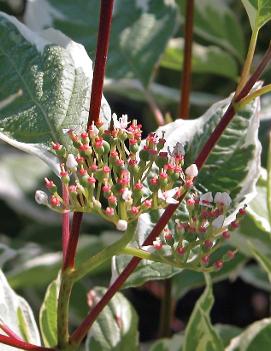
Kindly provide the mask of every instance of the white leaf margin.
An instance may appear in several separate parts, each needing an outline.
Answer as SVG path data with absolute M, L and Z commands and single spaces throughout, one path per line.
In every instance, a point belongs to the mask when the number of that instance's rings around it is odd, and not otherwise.
M 92 61 L 89 57 L 83 45 L 79 44 L 75 42 L 58 30 L 51 28 L 49 28 L 39 32 L 34 32 L 15 18 L 0 11 L 0 16 L 4 17 L 15 26 L 26 40 L 35 46 L 38 52 L 42 53 L 44 48 L 46 45 L 55 44 L 60 46 L 65 49 L 72 59 L 75 69 L 81 69 L 85 75 L 87 80 L 89 80 L 89 95 L 86 99 L 85 109 L 83 105 L 80 118 L 87 121 L 88 117 L 88 108 L 90 100 L 90 94 L 92 83 L 93 74 Z M 23 151 L 39 157 L 42 160 L 51 168 L 56 175 L 59 175 L 60 168 L 58 159 L 43 146 L 40 144 L 26 143 L 20 142 L 10 138 L 0 131 L 0 139 Z M 111 118 L 111 109 L 103 95 L 102 97 L 101 110 L 100 114 L 105 122 L 109 122 Z
M 244 146 L 255 145 L 253 156 L 247 165 L 248 172 L 246 178 L 240 183 L 241 190 L 235 200 L 238 205 L 238 209 L 252 200 L 257 195 L 256 184 L 260 175 L 261 165 L 261 153 L 262 147 L 258 137 L 258 131 L 260 123 L 260 99 L 256 98 L 251 107 L 256 111 L 253 116 L 249 121 L 248 131 Z M 185 144 L 192 140 L 193 136 L 197 134 L 214 114 L 219 110 L 225 112 L 232 99 L 232 94 L 231 96 L 214 104 L 199 118 L 192 120 L 186 120 L 178 119 L 173 122 L 159 128 L 156 132 L 159 136 L 164 132 L 165 133 L 164 137 L 167 141 L 164 148 L 164 152 L 169 147 L 175 146 L 178 141 Z M 259 88 L 262 84 L 262 82 L 257 82 L 253 89 Z
M 4 322 L 11 330 L 17 334 L 22 336 L 20 332 L 19 325 L 17 317 L 17 310 L 19 307 L 22 311 L 29 330 L 30 342 L 37 345 L 41 345 L 40 337 L 37 325 L 35 321 L 33 313 L 29 305 L 25 299 L 15 293 L 8 283 L 7 279 L 0 269 L 0 317 Z M 8 346 L 1 345 L 0 347 L 1 351 L 8 351 L 15 349 Z

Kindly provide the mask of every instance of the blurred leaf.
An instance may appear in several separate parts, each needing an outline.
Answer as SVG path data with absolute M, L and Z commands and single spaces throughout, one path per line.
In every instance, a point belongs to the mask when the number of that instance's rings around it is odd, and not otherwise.
M 43 178 L 50 174 L 50 170 L 46 164 L 37 158 L 23 153 L 15 153 L 4 149 L 3 155 L 0 156 L 0 196 L 15 211 L 42 223 L 52 224 L 53 223 L 59 222 L 59 216 L 43 207 L 37 205 L 34 199 L 35 191 L 43 182 Z
M 205 281 L 203 273 L 185 270 L 176 275 L 172 278 L 173 292 L 172 292 L 175 299 L 177 300 L 183 297 L 186 293 L 195 288 L 201 287 L 205 285 Z M 239 253 L 238 253 L 233 260 L 226 263 L 222 270 L 210 274 L 213 282 L 218 282 L 227 279 L 234 280 L 238 276 L 241 269 L 243 267 L 247 260 L 245 256 Z
M 246 215 L 242 220 L 238 229 L 232 233 L 229 243 L 237 248 L 243 254 L 249 257 L 253 256 L 252 255 L 250 247 L 253 247 L 262 254 L 266 256 L 271 258 L 271 242 L 270 233 L 262 230 L 257 227 L 253 219 L 250 215 Z
M 193 351 L 197 350 L 214 351 L 223 351 L 223 346 L 222 341 L 211 324 L 210 317 L 210 312 L 214 302 L 214 298 L 212 292 L 211 278 L 206 275 L 206 287 L 203 293 L 196 303 L 189 321 L 185 331 L 185 336 L 183 348 L 183 351 Z
M 271 318 L 267 318 L 256 322 L 252 324 L 242 333 L 238 336 L 232 339 L 231 343 L 224 351 L 252 351 L 269 350 L 271 347 L 271 340 L 270 336 L 271 330 Z
M 226 77 L 231 79 L 236 80 L 238 73 L 238 69 L 236 61 L 232 57 L 232 56 L 223 50 L 216 46 L 205 46 L 194 43 L 193 46 L 192 69 L 193 73 L 208 73 Z M 162 58 L 161 66 L 169 69 L 178 70 L 178 71 L 182 69 L 183 62 L 184 56 L 184 40 L 181 38 L 175 38 L 170 40 L 169 45 L 166 50 Z
M 267 257 L 259 251 L 257 250 L 251 245 L 251 250 L 254 256 L 257 260 L 266 273 L 268 274 L 269 280 L 271 283 L 271 261 L 270 257 Z
M 60 282 L 59 278 L 55 279 L 48 287 L 46 292 L 45 297 L 40 310 L 39 318 L 40 328 L 44 344 L 47 347 L 55 347 L 57 344 L 57 310 L 59 290 L 60 286 Z
M 271 234 L 271 132 L 269 129 L 269 145 L 268 152 L 267 171 L 267 202 L 268 214 L 270 230 L 269 230 Z
M 237 57 L 241 61 L 243 60 L 244 48 L 244 40 L 242 28 L 233 12 L 224 1 L 202 0 L 195 0 L 194 26 L 194 30 L 197 35 L 205 39 L 222 47 Z M 185 6 L 186 2 L 182 0 L 176 0 L 180 8 L 183 17 L 185 13 Z
M 108 77 L 117 79 L 124 78 L 137 78 L 145 86 L 147 86 L 151 78 L 154 69 L 169 39 L 172 35 L 175 28 L 176 18 L 176 7 L 174 1 L 162 0 L 151 0 L 147 2 L 132 0 L 117 0 L 115 4 L 112 25 L 107 73 Z M 29 27 L 34 30 L 40 30 L 50 26 L 56 27 L 75 40 L 83 44 L 91 55 L 95 52 L 99 13 L 99 1 L 83 0 L 75 2 L 71 0 L 65 0 L 57 1 L 49 0 L 42 3 L 38 2 L 29 2 L 24 20 Z
M 267 174 L 266 170 L 262 168 L 260 174 L 261 175 L 257 183 L 256 189 L 257 193 L 253 200 L 249 203 L 247 210 L 250 215 L 250 216 L 254 221 L 256 225 L 260 230 L 271 233 L 271 224 L 269 220 L 268 210 L 267 197 L 268 199 L 267 190 Z
M 25 261 L 21 262 L 8 272 L 7 273 L 8 279 L 11 285 L 16 288 L 29 287 L 45 286 L 55 278 L 61 266 L 62 255 L 59 251 L 54 253 L 49 253 L 41 254 L 33 258 L 25 257 Z M 106 232 L 100 236 L 80 236 L 80 238 L 77 256 L 77 262 L 81 262 L 90 257 L 111 243 L 119 237 L 119 235 L 114 233 L 106 233 Z M 108 261 L 90 274 L 94 275 L 105 270 L 109 270 L 110 262 Z
M 0 101 L 15 93 L 19 96 L 9 104 L 2 108 L 0 115 L 0 138 L 6 142 L 22 150 L 36 155 L 49 165 L 58 174 L 58 162 L 49 150 L 51 141 L 59 142 L 67 146 L 72 143 L 62 130 L 73 128 L 78 131 L 85 129 L 88 117 L 89 99 L 92 74 L 92 63 L 82 46 L 75 43 L 58 31 L 51 29 L 39 34 L 33 32 L 14 18 L 2 13 L 0 17 L 0 48 L 1 54 L 0 58 L 1 74 L 2 78 L 1 83 Z M 110 114 L 110 108 L 104 99 L 102 109 L 107 118 Z
M 105 82 L 105 91 L 114 94 L 118 94 L 127 98 L 138 101 L 146 101 L 145 90 L 140 81 L 134 79 L 122 79 L 118 80 L 112 79 L 107 79 Z M 151 83 L 148 88 L 148 89 L 156 101 L 159 101 L 159 105 L 163 106 L 169 104 L 178 104 L 180 97 L 180 91 L 176 89 L 163 85 L 156 83 Z M 195 106 L 201 106 L 208 107 L 212 104 L 220 99 L 220 97 L 216 95 L 210 94 L 203 92 L 197 92 L 193 91 L 191 94 L 191 104 Z
M 34 317 L 33 313 L 31 309 L 26 300 L 21 297 L 14 292 L 9 285 L 2 271 L 0 271 L 0 320 L 15 333 L 20 336 L 25 340 L 37 345 L 40 345 L 40 338 L 37 326 Z M 1 351 L 11 350 L 8 346 L 1 345 Z
M 255 264 L 251 264 L 243 268 L 240 273 L 240 278 L 245 282 L 262 290 L 264 290 L 270 293 L 271 291 L 271 286 L 266 273 L 259 265 Z
M 138 318 L 134 309 L 128 300 L 120 293 L 116 293 L 100 314 L 93 325 L 88 335 L 86 342 L 86 351 L 113 351 L 126 350 L 135 351 L 139 350 L 137 325 L 138 323 Z M 98 288 L 92 289 L 95 296 L 94 301 L 99 301 L 106 291 L 106 288 Z
M 223 346 L 226 347 L 230 343 L 231 339 L 235 337 L 241 333 L 242 331 L 242 329 L 238 327 L 232 325 L 222 324 L 215 324 L 215 326 L 214 327 L 217 333 L 222 340 L 223 342 Z
M 270 0 L 241 0 L 247 12 L 252 30 L 256 29 L 257 31 L 269 21 L 271 20 L 271 5 Z
M 157 341 L 153 344 L 149 350 L 150 351 L 180 351 L 182 350 L 183 340 L 183 335 L 179 335 L 175 334 L 172 338 L 162 339 Z

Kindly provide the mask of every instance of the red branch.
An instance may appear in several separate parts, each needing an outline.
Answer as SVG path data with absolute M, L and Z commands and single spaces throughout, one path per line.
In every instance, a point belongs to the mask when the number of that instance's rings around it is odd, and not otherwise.
M 96 55 L 93 76 L 92 88 L 90 104 L 89 117 L 87 128 L 89 128 L 93 121 L 96 123 L 99 119 L 103 87 L 107 57 L 109 45 L 109 41 L 111 25 L 114 0 L 101 0 L 100 16 L 99 29 L 97 43 Z
M 79 326 L 70 337 L 70 342 L 76 344 L 80 343 L 86 335 L 89 329 L 99 314 L 118 290 L 119 290 L 133 271 L 134 271 L 141 259 L 134 257 L 115 281 L 109 288 L 103 297 L 98 303 L 90 312 Z M 234 116 L 235 112 L 232 103 L 231 103 L 224 115 L 206 143 L 195 162 L 200 170 L 210 153 L 213 147 L 222 134 L 225 129 Z M 238 101 L 248 94 L 253 86 L 260 77 L 271 58 L 271 47 L 270 45 L 267 51 L 257 68 L 244 87 L 234 101 Z M 175 211 L 179 206 L 170 204 L 166 209 L 144 243 L 143 245 L 150 245 L 157 236 L 159 236 L 161 232 L 167 224 Z M 185 193 L 180 200 L 181 202 L 185 195 Z
M 98 34 L 96 54 L 93 76 L 92 85 L 90 104 L 89 117 L 87 126 L 87 130 L 92 123 L 93 122 L 98 122 L 101 104 L 103 85 L 109 43 L 110 31 L 111 28 L 114 0 L 101 0 L 100 15 Z M 68 267 L 72 268 L 74 265 L 76 250 L 78 243 L 80 227 L 83 215 L 82 213 L 75 212 L 73 216 L 72 230 L 71 231 L 70 239 L 67 245 L 67 252 L 64 259 L 63 270 Z
M 185 40 L 184 47 L 184 58 L 182 70 L 181 93 L 181 99 L 179 117 L 185 119 L 189 118 L 190 103 L 189 98 L 190 100 L 191 79 L 192 63 L 192 54 L 193 32 L 193 28 L 194 6 L 194 0 L 186 0 L 186 6 L 185 27 L 185 31 L 184 36 Z
M 70 221 L 69 212 L 67 212 L 62 215 L 62 247 L 63 257 L 63 261 L 64 263 L 66 259 L 68 246 L 70 238 Z M 62 187 L 63 199 L 65 207 L 68 207 L 69 201 L 69 192 L 66 185 L 63 184 Z
M 73 269 L 75 261 L 75 257 L 79 236 L 80 228 L 82 220 L 83 214 L 82 212 L 75 212 L 73 216 L 72 226 L 71 231 L 70 238 L 67 249 L 67 252 L 63 266 L 63 270 L 67 269 L 68 267 Z
M 0 334 L 0 343 L 1 343 L 17 348 L 25 350 L 36 351 L 51 351 L 56 350 L 52 348 L 48 348 L 40 346 L 35 345 L 18 339 L 12 338 L 12 337 Z

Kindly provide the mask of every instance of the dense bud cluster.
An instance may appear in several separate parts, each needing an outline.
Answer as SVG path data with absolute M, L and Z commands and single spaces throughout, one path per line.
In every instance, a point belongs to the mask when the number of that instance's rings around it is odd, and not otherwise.
M 179 143 L 173 148 L 165 152 L 165 140 L 163 136 L 159 137 L 154 133 L 149 134 L 143 144 L 141 137 L 141 125 L 134 119 L 130 125 L 127 119 L 127 114 L 118 119 L 113 113 L 111 125 L 107 130 L 102 123 L 93 124 L 87 132 L 77 135 L 72 129 L 67 133 L 72 142 L 75 152 L 69 153 L 64 146 L 57 143 L 52 143 L 53 151 L 59 159 L 61 167 L 60 177 L 62 184 L 62 196 L 58 191 L 56 186 L 52 180 L 45 179 L 45 184 L 50 193 L 50 197 L 39 190 L 36 193 L 36 201 L 40 204 L 44 204 L 59 212 L 71 211 L 84 212 L 92 212 L 100 215 L 107 220 L 115 224 L 118 230 L 126 230 L 128 222 L 135 220 L 143 213 L 153 209 L 163 208 L 172 203 L 177 203 L 180 195 L 193 185 L 193 180 L 197 173 L 197 165 L 192 165 L 183 172 L 184 154 L 183 145 Z M 154 174 L 152 172 L 154 168 L 158 171 Z
M 238 211 L 235 220 L 225 226 L 225 220 L 231 204 L 231 197 L 225 192 L 223 193 L 217 192 L 213 198 L 211 191 L 200 196 L 195 194 L 187 198 L 186 203 L 189 213 L 189 218 L 185 221 L 175 220 L 175 228 L 165 228 L 161 235 L 153 242 L 152 250 L 160 255 L 164 255 L 177 263 L 188 264 L 193 268 L 207 270 L 220 270 L 223 266 L 224 262 L 228 261 L 234 258 L 236 251 L 229 250 L 220 258 L 213 254 L 231 237 L 231 232 L 239 226 L 240 218 L 246 214 L 245 206 Z

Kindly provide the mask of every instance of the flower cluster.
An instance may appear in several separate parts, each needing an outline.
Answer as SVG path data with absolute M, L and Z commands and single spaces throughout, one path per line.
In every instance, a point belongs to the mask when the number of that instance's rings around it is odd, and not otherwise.
M 220 270 L 225 262 L 234 258 L 236 251 L 229 250 L 219 259 L 216 252 L 231 236 L 231 232 L 239 226 L 240 218 L 246 214 L 245 206 L 239 210 L 234 221 L 232 221 L 226 225 L 226 216 L 229 211 L 232 201 L 228 193 L 216 193 L 214 197 L 211 192 L 200 195 L 194 194 L 187 198 L 186 203 L 189 213 L 189 217 L 187 221 L 183 221 L 175 220 L 175 228 L 172 230 L 165 228 L 163 232 L 153 243 L 152 250 L 160 255 L 164 255 L 178 263 L 187 264 L 192 268 L 207 270 Z
M 135 220 L 143 213 L 152 209 L 164 208 L 171 203 L 178 203 L 178 197 L 188 188 L 192 187 L 194 178 L 197 174 L 197 165 L 192 165 L 183 172 L 184 152 L 182 144 L 178 143 L 175 147 L 167 152 L 163 151 L 165 144 L 164 136 L 159 137 L 154 133 L 149 134 L 144 143 L 141 139 L 142 128 L 135 119 L 129 124 L 126 114 L 118 119 L 114 113 L 109 128 L 105 128 L 101 122 L 91 126 L 87 132 L 78 135 L 70 129 L 68 135 L 72 142 L 75 151 L 71 154 L 64 146 L 57 143 L 52 143 L 53 152 L 59 159 L 61 167 L 60 177 L 62 185 L 62 195 L 59 194 L 57 187 L 53 181 L 46 178 L 45 184 L 50 193 L 50 198 L 43 191 L 38 190 L 35 197 L 38 204 L 44 204 L 59 212 L 71 211 L 84 212 L 92 212 L 100 215 L 107 220 L 115 224 L 118 230 L 126 230 L 128 222 Z M 155 176 L 152 170 L 156 169 Z

